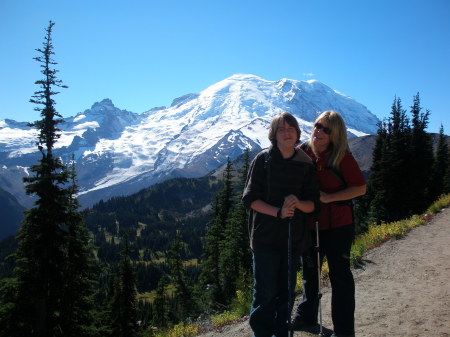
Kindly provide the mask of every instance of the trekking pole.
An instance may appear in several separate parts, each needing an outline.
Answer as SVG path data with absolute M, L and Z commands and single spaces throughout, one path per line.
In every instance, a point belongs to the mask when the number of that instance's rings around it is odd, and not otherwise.
M 293 218 L 289 218 L 288 229 L 288 333 L 290 337 L 293 337 L 293 331 L 291 322 L 292 298 L 291 294 L 292 290 L 291 280 L 292 272 L 292 249 L 291 220 Z
M 319 311 L 319 336 L 324 336 L 322 329 L 323 329 L 322 322 L 322 311 L 321 300 L 322 296 L 321 289 L 321 272 L 320 255 L 319 234 L 318 221 L 316 221 L 316 244 L 315 249 L 317 253 L 317 262 L 318 282 L 318 291 Z

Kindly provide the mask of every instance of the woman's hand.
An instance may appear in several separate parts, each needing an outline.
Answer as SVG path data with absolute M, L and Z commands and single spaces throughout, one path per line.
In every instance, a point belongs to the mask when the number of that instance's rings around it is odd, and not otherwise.
M 295 212 L 296 207 L 298 200 L 294 195 L 290 195 L 286 197 L 283 204 L 281 212 L 281 218 L 286 218 L 293 217 Z
M 314 204 L 312 201 L 306 200 L 300 200 L 294 195 L 290 195 L 286 197 L 285 198 L 284 205 L 282 206 L 286 205 L 289 208 L 291 212 L 290 211 L 290 216 L 294 216 L 295 209 L 299 209 L 301 211 L 305 213 L 309 213 L 313 211 L 314 211 Z

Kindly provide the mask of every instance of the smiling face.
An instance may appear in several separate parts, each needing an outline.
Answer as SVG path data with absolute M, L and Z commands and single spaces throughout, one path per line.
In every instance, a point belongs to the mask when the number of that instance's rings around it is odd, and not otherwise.
M 277 146 L 278 146 L 280 150 L 285 149 L 293 149 L 298 139 L 298 136 L 297 131 L 295 127 L 288 124 L 286 121 L 282 120 L 278 125 L 278 126 L 276 130 L 276 136 Z
M 312 140 L 316 149 L 320 152 L 327 150 L 331 142 L 331 138 L 329 133 L 333 131 L 332 130 L 329 125 L 328 120 L 324 118 L 318 120 L 315 124 L 313 129 Z

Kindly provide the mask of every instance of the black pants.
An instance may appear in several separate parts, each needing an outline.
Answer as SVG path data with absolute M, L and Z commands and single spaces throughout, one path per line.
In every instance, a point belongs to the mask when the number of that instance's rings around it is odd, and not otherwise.
M 350 267 L 350 251 L 354 236 L 354 225 L 348 225 L 339 228 L 321 231 L 319 233 L 320 257 L 321 266 L 325 256 L 327 258 L 329 269 L 329 275 L 332 291 L 331 311 L 335 334 L 354 334 L 355 289 L 353 276 Z M 319 303 L 318 292 L 317 253 L 313 247 L 306 254 L 302 256 L 303 274 L 303 298 L 297 309 L 295 317 L 314 323 L 318 321 L 318 307 Z M 316 233 L 312 232 L 312 238 L 316 246 Z

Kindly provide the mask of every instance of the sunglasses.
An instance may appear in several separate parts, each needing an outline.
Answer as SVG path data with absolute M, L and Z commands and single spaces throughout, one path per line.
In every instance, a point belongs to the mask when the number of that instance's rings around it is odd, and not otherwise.
M 323 130 L 323 131 L 325 134 L 330 135 L 332 131 L 330 128 L 322 126 L 324 125 L 320 123 L 315 123 L 314 126 L 314 128 L 321 130 Z

